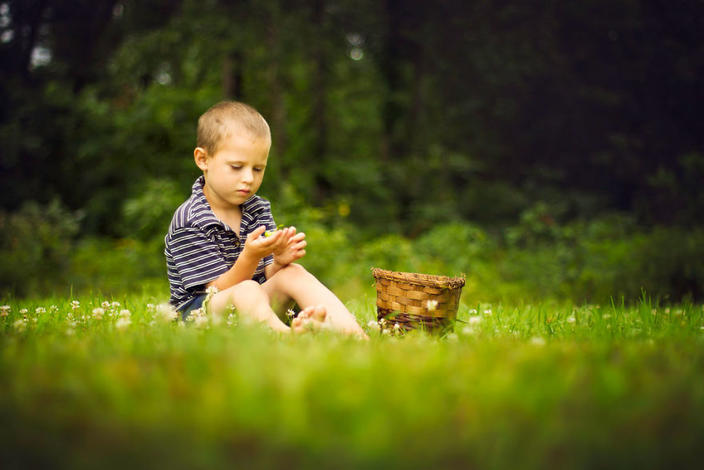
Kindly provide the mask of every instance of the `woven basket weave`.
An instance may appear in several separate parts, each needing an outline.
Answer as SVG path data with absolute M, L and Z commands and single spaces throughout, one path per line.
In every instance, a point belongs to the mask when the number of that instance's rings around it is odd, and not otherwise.
M 372 267 L 372 272 L 376 282 L 378 321 L 385 319 L 387 325 L 394 325 L 398 323 L 400 329 L 407 331 L 420 328 L 432 333 L 441 333 L 451 326 L 456 317 L 461 291 L 465 283 L 464 277 L 450 277 L 415 273 L 395 272 Z

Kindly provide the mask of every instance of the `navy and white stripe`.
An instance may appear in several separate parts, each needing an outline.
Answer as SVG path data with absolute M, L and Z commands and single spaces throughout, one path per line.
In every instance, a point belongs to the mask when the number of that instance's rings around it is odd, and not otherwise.
M 165 238 L 165 251 L 167 270 L 171 293 L 170 302 L 176 309 L 180 309 L 196 296 L 205 292 L 206 284 L 228 271 L 242 251 L 247 235 L 263 224 L 269 230 L 275 230 L 276 226 L 270 208 L 270 202 L 257 195 L 251 197 L 241 205 L 242 217 L 239 235 L 217 217 L 212 210 L 203 192 L 204 177 L 200 176 L 193 185 L 191 197 L 176 210 Z M 264 272 L 265 267 L 273 262 L 273 256 L 267 256 L 260 261 L 252 279 L 262 284 L 266 279 Z

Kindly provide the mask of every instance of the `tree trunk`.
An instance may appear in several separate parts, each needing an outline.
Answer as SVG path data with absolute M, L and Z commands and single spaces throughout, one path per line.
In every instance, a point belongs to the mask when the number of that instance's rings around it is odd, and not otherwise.
M 244 60 L 242 54 L 238 51 L 230 51 L 225 56 L 223 60 L 222 91 L 224 99 L 243 100 L 243 78 Z

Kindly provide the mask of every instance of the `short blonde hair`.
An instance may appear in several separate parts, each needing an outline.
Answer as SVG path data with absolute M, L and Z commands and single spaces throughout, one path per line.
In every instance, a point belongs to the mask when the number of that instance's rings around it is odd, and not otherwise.
M 201 115 L 198 121 L 197 136 L 197 146 L 205 149 L 206 153 L 211 156 L 216 153 L 221 142 L 224 138 L 229 137 L 236 130 L 243 130 L 257 138 L 266 138 L 270 143 L 271 137 L 268 124 L 261 114 L 255 109 L 247 104 L 235 101 L 223 101 L 214 105 Z

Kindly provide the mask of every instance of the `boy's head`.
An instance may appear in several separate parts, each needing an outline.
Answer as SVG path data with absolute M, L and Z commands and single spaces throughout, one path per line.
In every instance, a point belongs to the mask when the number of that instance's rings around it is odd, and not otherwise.
M 231 137 L 236 133 L 241 134 L 251 138 L 262 139 L 270 145 L 271 141 L 270 129 L 266 121 L 261 114 L 252 107 L 244 103 L 233 101 L 223 101 L 209 108 L 198 120 L 197 137 L 197 147 L 203 148 L 209 156 L 214 155 L 223 141 Z
M 197 146 L 194 151 L 195 164 L 202 170 L 205 177 L 204 193 L 213 208 L 228 209 L 240 205 L 258 190 L 262 182 L 271 143 L 269 126 L 263 117 L 252 107 L 240 102 L 226 101 L 214 105 L 199 118 L 197 134 Z

